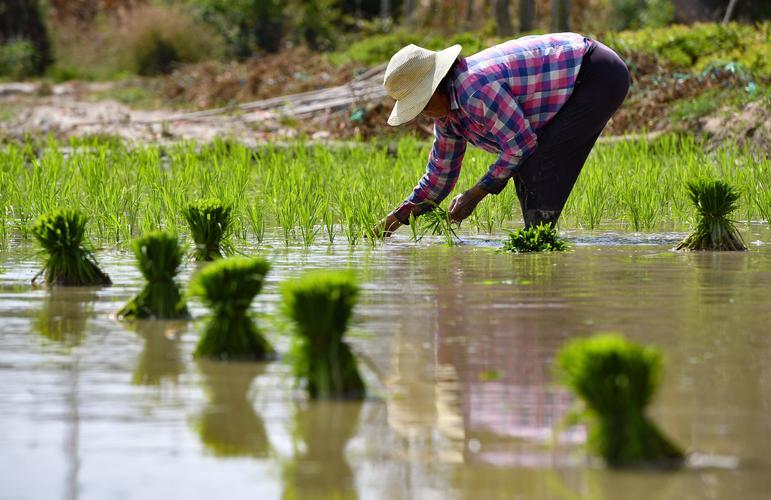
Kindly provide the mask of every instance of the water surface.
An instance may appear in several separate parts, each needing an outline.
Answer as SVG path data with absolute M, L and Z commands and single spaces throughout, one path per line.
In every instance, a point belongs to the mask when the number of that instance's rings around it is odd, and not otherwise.
M 371 391 L 365 402 L 308 402 L 282 362 L 226 364 L 194 360 L 192 355 L 205 309 L 193 301 L 194 322 L 118 322 L 113 315 L 142 285 L 131 255 L 112 250 L 97 255 L 116 285 L 108 288 L 49 290 L 28 285 L 39 268 L 30 246 L 18 241 L 0 254 L 0 474 L 0 499 L 195 498 L 419 498 L 768 499 L 771 494 L 771 334 L 771 231 L 761 224 L 744 233 L 750 252 L 677 254 L 669 250 L 683 234 L 566 233 L 575 249 L 565 254 L 511 255 L 495 252 L 495 239 L 464 236 L 464 244 L 448 248 L 436 240 L 413 243 L 404 234 L 379 247 L 286 248 L 279 243 L 259 250 L 274 263 L 269 281 L 253 307 L 262 329 L 282 354 L 287 352 L 286 325 L 276 317 L 279 282 L 310 268 L 355 268 L 364 288 L 350 337 Z M 565 340 L 608 330 L 663 349 L 665 357 L 664 381 L 650 412 L 663 429 L 690 453 L 706 457 L 706 465 L 677 472 L 609 471 L 584 451 L 585 428 L 571 427 L 555 433 L 575 400 L 554 382 L 551 363 Z M 181 278 L 186 283 L 195 266 L 188 264 Z

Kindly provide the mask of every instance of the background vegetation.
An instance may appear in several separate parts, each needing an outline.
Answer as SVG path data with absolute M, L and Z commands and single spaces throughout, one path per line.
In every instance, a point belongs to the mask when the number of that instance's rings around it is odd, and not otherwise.
M 342 51 L 331 59 L 338 63 L 351 60 L 369 64 L 385 60 L 405 42 L 419 41 L 431 48 L 461 41 L 469 54 L 489 43 L 521 33 L 564 29 L 604 35 L 626 29 L 643 29 L 636 35 L 617 33 L 610 37 L 617 47 L 639 52 L 663 53 L 667 60 L 693 65 L 702 53 L 740 56 L 757 66 L 767 53 L 768 23 L 756 33 L 748 26 L 718 30 L 713 26 L 690 34 L 683 27 L 663 31 L 655 30 L 676 21 L 717 21 L 723 18 L 729 1 L 699 0 L 688 2 L 677 0 L 510 0 L 49 0 L 5 0 L 0 7 L 0 76 L 13 80 L 46 73 L 57 80 L 118 78 L 132 74 L 147 75 L 167 73 L 180 64 L 208 60 L 242 60 L 302 45 L 314 51 Z M 730 14 L 732 18 L 753 22 L 771 18 L 771 7 L 766 1 L 746 0 Z

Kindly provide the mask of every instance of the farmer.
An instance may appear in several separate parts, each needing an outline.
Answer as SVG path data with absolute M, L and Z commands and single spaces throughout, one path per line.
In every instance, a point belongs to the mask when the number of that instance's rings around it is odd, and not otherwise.
M 513 178 L 526 226 L 542 223 L 555 224 L 589 153 L 607 122 L 624 100 L 630 83 L 629 72 L 620 57 L 603 44 L 575 33 L 558 33 L 512 40 L 465 58 L 458 58 L 461 48 L 458 44 L 437 53 L 411 44 L 403 48 L 391 58 L 385 73 L 384 85 L 388 93 L 396 102 L 387 123 L 394 126 L 408 122 L 420 114 L 434 119 L 434 143 L 428 159 L 427 171 L 409 197 L 377 225 L 376 232 L 388 235 L 409 220 L 410 214 L 417 216 L 430 210 L 451 192 L 458 179 L 467 142 L 499 155 L 486 174 L 470 189 L 454 197 L 449 206 L 450 219 L 459 222 L 468 217 L 485 196 L 502 192 L 509 179 Z

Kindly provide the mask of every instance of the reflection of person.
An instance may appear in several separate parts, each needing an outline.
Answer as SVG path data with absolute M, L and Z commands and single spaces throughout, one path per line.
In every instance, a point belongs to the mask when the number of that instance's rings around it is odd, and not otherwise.
M 408 224 L 410 215 L 419 215 L 431 209 L 432 203 L 440 203 L 452 190 L 458 178 L 467 142 L 499 155 L 485 176 L 473 187 L 452 199 L 449 216 L 456 221 L 466 219 L 486 194 L 499 194 L 510 178 L 514 179 L 526 226 L 556 222 L 588 155 L 604 126 L 623 101 L 629 86 L 629 72 L 621 59 L 603 44 L 573 33 L 560 33 L 516 39 L 490 48 L 466 58 L 458 58 L 461 48 L 459 44 L 436 53 L 411 44 L 394 54 L 386 70 L 384 86 L 396 103 L 387 123 L 391 125 L 403 124 L 422 114 L 434 119 L 434 142 L 425 174 L 408 199 L 381 221 L 377 230 L 388 234 L 403 224 Z

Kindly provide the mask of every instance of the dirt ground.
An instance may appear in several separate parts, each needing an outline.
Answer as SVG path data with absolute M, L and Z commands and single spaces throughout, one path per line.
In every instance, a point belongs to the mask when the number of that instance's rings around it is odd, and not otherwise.
M 378 97 L 361 101 L 333 112 L 321 110 L 298 118 L 273 109 L 253 109 L 223 108 L 212 114 L 162 107 L 148 110 L 135 109 L 109 98 L 112 89 L 122 83 L 70 83 L 52 86 L 44 83 L 0 83 L 0 139 L 19 140 L 31 136 L 53 135 L 60 138 L 100 135 L 115 136 L 138 142 L 168 143 L 183 140 L 210 142 L 217 138 L 226 138 L 252 145 L 295 138 L 300 135 L 322 141 L 357 138 L 388 138 L 402 134 L 412 134 L 429 139 L 432 133 L 432 125 L 429 119 L 416 120 L 408 126 L 394 129 L 385 124 L 391 105 L 388 98 Z M 673 123 L 667 112 L 679 100 L 694 98 L 706 89 L 742 84 L 731 74 L 718 73 L 699 77 L 682 77 L 672 83 L 645 76 L 638 78 L 624 105 L 607 127 L 605 137 L 645 133 L 655 135 L 672 130 L 685 130 L 703 135 L 711 144 L 730 142 L 749 145 L 766 155 L 771 149 L 771 114 L 768 99 L 760 99 L 737 109 L 726 105 L 707 115 L 682 123 Z M 201 102 L 189 107 L 196 110 L 215 104 L 212 87 L 200 83 L 192 86 L 207 89 Z M 270 95 L 280 90 L 272 84 L 266 90 L 249 92 L 240 97 L 231 97 L 236 102 Z M 323 79 L 281 87 L 293 92 L 302 92 L 322 85 Z M 188 89 L 178 95 L 191 100 L 196 91 Z M 164 83 L 169 85 L 181 77 L 172 77 Z M 341 84 L 339 77 L 332 85 Z

